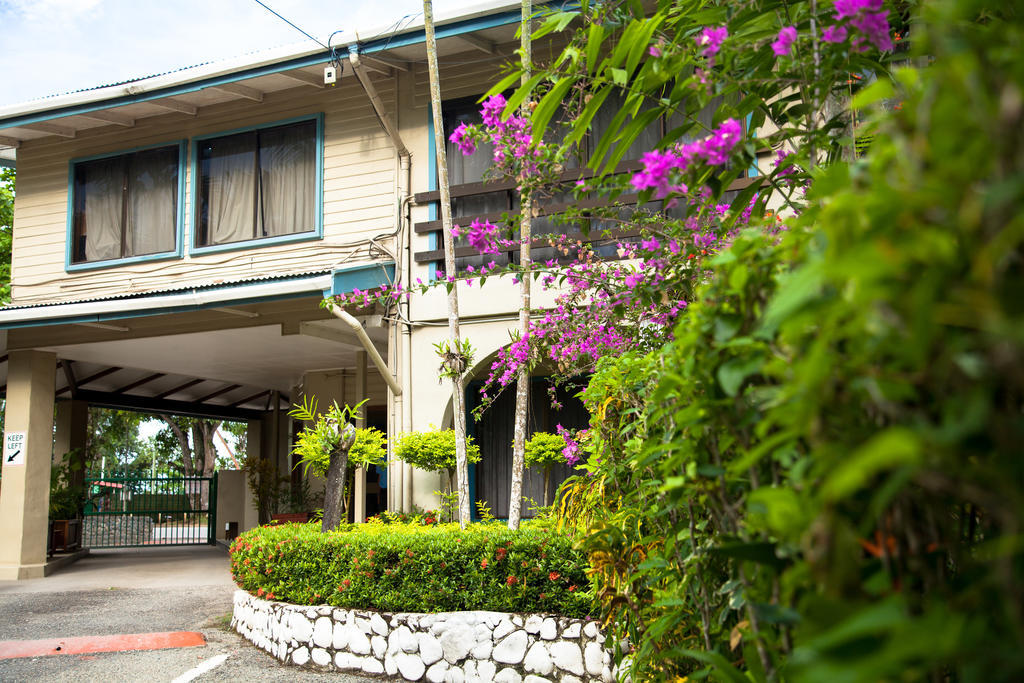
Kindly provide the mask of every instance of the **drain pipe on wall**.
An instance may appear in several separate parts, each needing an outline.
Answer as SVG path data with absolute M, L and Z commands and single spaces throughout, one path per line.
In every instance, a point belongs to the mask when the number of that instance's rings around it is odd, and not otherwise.
M 396 190 L 396 201 L 399 241 L 396 251 L 401 257 L 400 274 L 407 289 L 411 281 L 411 231 L 407 216 L 411 178 L 411 155 L 387 111 L 360 58 L 358 45 L 350 45 L 349 50 L 349 60 L 355 74 L 367 95 L 378 119 L 391 141 L 399 157 L 400 168 Z M 402 433 L 409 433 L 412 429 L 411 380 L 411 327 L 409 323 L 409 303 L 399 301 L 398 306 L 405 306 L 404 324 L 401 353 L 393 356 L 392 360 L 401 367 L 401 388 L 397 384 L 396 373 L 381 371 L 392 391 L 393 402 L 400 396 L 402 417 Z M 389 475 L 393 486 L 398 492 L 393 499 L 393 505 L 404 512 L 412 509 L 412 468 L 404 463 L 396 463 Z M 374 363 L 378 362 L 379 354 L 373 353 Z

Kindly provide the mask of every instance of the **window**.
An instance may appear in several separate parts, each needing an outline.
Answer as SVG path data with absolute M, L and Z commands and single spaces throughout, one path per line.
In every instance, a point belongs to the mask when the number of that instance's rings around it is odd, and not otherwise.
M 197 190 L 196 198 L 195 247 L 206 247 L 235 244 L 254 240 L 279 238 L 318 232 L 319 120 L 313 119 L 220 136 L 200 139 L 195 142 Z
M 161 255 L 175 252 L 177 244 L 180 189 L 179 185 L 182 145 L 176 144 L 72 163 L 72 242 L 68 265 L 83 264 L 150 255 Z

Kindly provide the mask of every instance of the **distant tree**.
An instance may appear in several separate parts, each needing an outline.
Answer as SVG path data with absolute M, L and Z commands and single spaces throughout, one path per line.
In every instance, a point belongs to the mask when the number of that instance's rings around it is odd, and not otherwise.
M 139 437 L 139 426 L 146 419 L 145 415 L 135 412 L 93 407 L 89 410 L 86 450 L 86 470 L 96 472 L 102 468 L 108 473 L 125 474 L 144 471 L 150 460 L 143 455 L 143 449 Z
M 14 198 L 15 194 L 15 169 L 0 169 L 0 304 L 7 304 L 10 299 L 10 277 L 12 246 Z
M 180 464 L 180 472 L 187 477 L 211 477 L 217 466 L 217 450 L 214 444 L 214 434 L 221 424 L 219 420 L 209 420 L 158 413 L 157 417 L 166 423 L 167 427 L 158 434 L 155 440 L 172 469 Z M 209 497 L 209 487 L 204 483 L 196 495 L 204 510 L 207 506 Z M 179 459 L 171 457 L 176 443 Z

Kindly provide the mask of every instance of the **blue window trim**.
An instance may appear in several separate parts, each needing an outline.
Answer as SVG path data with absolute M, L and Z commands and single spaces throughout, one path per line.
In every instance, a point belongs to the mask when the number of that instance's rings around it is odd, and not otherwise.
M 72 159 L 69 162 L 67 200 L 65 264 L 65 272 L 75 272 L 122 266 L 130 264 L 175 259 L 179 259 L 183 256 L 184 232 L 185 180 L 187 140 L 180 139 L 167 142 Z M 147 150 L 176 145 L 179 151 L 178 164 L 178 179 L 175 236 L 175 249 L 171 251 L 108 260 L 72 263 L 72 247 L 74 239 L 74 173 L 76 164 L 125 155 Z
M 324 113 L 310 114 L 193 137 L 189 164 L 190 174 L 190 195 L 192 199 L 192 206 L 189 217 L 190 233 L 189 256 L 196 256 L 213 253 L 266 247 L 289 243 L 317 240 L 322 240 L 324 235 L 323 204 L 324 149 Z M 198 246 L 195 243 L 198 220 L 198 143 L 204 140 L 257 130 L 307 121 L 315 121 L 316 125 L 315 149 L 316 153 L 314 186 L 315 190 L 314 223 L 315 230 L 273 237 L 260 238 L 218 245 Z

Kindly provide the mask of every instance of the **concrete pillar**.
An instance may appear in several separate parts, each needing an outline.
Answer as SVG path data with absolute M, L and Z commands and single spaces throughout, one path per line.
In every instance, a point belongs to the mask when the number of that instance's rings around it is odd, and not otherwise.
M 358 523 L 364 522 L 366 517 L 366 471 L 361 467 L 356 469 L 354 477 L 354 501 L 353 520 Z M 352 405 L 357 404 L 367 398 L 367 351 L 356 351 L 356 370 L 355 381 L 356 395 Z M 366 406 L 364 405 L 360 411 L 360 415 L 356 420 L 356 427 L 361 429 L 366 427 Z
M 46 559 L 50 473 L 53 443 L 56 355 L 49 352 L 23 350 L 10 352 L 8 377 L 0 507 L 0 580 L 36 578 L 44 576 Z
M 260 420 L 247 420 L 246 443 L 246 458 L 254 461 L 261 457 L 261 443 L 262 425 Z M 248 477 L 246 477 L 245 493 L 247 501 L 243 508 L 240 532 L 259 526 L 259 512 L 255 502 L 255 493 L 248 485 Z
M 72 454 L 69 461 L 71 468 L 69 485 L 80 485 L 84 480 L 85 474 L 85 454 L 88 426 L 88 405 L 84 400 L 58 401 L 56 408 L 56 422 L 54 435 L 53 462 L 55 466 L 61 465 L 67 455 Z

